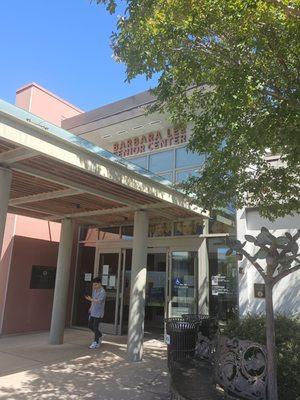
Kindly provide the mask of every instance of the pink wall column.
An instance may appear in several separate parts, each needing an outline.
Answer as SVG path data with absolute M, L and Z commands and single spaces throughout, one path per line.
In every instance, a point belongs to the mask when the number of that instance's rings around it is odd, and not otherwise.
M 0 333 L 10 333 L 49 329 L 52 308 L 53 290 L 44 290 L 30 289 L 30 280 L 32 265 L 56 266 L 57 252 L 60 233 L 60 224 L 27 217 L 8 214 L 5 231 L 3 251 L 0 260 Z M 80 114 L 82 111 L 68 102 L 35 83 L 29 83 L 16 91 L 16 105 L 60 127 L 63 119 Z M 78 240 L 74 241 L 68 301 L 68 314 L 67 321 L 70 321 L 73 289 L 73 283 L 77 244 Z
M 2 330 L 2 326 L 6 301 L 6 297 L 10 268 L 13 246 L 14 235 L 15 229 L 16 220 L 16 216 L 12 214 L 7 214 L 7 215 L 2 251 L 0 255 L 0 333 Z
M 52 242 L 59 242 L 60 238 L 60 234 L 61 224 L 59 223 L 41 220 L 33 218 L 22 216 L 17 216 L 15 233 L 17 236 L 21 236 L 25 237 L 38 239 L 45 240 Z
M 30 284 L 32 269 L 33 265 L 48 267 L 56 267 L 58 251 L 58 242 L 51 242 L 44 240 L 15 236 L 14 239 L 6 298 L 6 305 L 4 313 L 2 332 L 4 334 L 17 333 L 33 331 L 49 330 L 50 326 L 52 311 L 54 289 L 31 289 Z M 74 233 L 69 286 L 68 291 L 68 298 L 66 322 L 66 326 L 70 326 L 73 295 L 77 248 L 77 242 L 78 230 L 75 226 Z
M 63 99 L 60 98 L 46 89 L 35 83 L 30 83 L 17 90 L 16 95 L 16 105 L 56 125 L 61 126 L 61 121 L 65 119 L 82 113 L 83 111 Z
M 31 270 L 33 265 L 52 267 L 56 267 L 58 243 L 23 237 L 15 236 L 13 252 L 11 263 L 9 280 L 8 284 L 6 304 L 3 323 L 2 332 L 4 334 L 33 331 L 38 330 L 45 330 L 49 328 L 54 289 L 30 289 Z

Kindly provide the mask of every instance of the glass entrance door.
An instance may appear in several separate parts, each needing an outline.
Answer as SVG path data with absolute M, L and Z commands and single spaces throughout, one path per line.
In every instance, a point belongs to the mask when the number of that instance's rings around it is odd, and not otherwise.
M 188 314 L 197 313 L 197 297 L 198 267 L 198 263 L 197 252 L 191 251 L 172 251 L 169 256 L 170 264 L 168 270 L 169 279 L 168 286 L 168 295 L 167 304 L 169 317 L 181 317 L 182 314 Z
M 166 266 L 167 262 L 166 251 L 163 252 L 163 249 L 157 249 L 155 253 L 153 249 L 149 249 L 147 259 L 147 273 L 145 307 L 145 320 L 144 324 L 145 328 L 145 332 L 163 334 L 164 328 L 165 307 L 166 289 Z M 120 292 L 121 299 L 120 302 L 120 323 L 122 326 L 122 333 L 126 335 L 128 328 L 129 307 L 130 301 L 131 269 L 132 253 L 132 249 L 127 249 L 122 253 L 124 254 L 123 263 L 123 288 Z
M 106 291 L 106 295 L 105 312 L 104 317 L 102 321 L 102 328 L 105 333 L 117 334 L 119 330 L 119 318 L 118 314 L 120 297 L 119 293 L 120 291 L 120 275 L 121 269 L 122 255 L 121 251 L 117 252 L 112 252 L 108 253 L 101 251 L 99 255 L 98 274 L 102 281 L 102 284 Z
M 162 334 L 164 330 L 165 304 L 166 282 L 166 252 L 162 253 L 148 253 L 147 262 L 147 274 L 146 291 L 145 314 L 145 331 L 148 332 Z
M 228 249 L 224 238 L 209 238 L 207 241 L 207 245 L 209 264 L 209 281 L 210 293 L 209 297 L 210 315 L 218 318 L 219 321 L 226 321 L 229 319 L 234 319 L 238 314 L 238 284 L 237 261 L 236 255 L 225 255 Z

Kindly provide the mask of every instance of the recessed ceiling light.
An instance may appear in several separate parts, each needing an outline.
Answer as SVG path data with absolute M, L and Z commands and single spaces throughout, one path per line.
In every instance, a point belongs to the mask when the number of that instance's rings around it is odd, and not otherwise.
M 111 137 L 113 135 L 110 134 L 108 134 L 101 137 L 104 139 L 106 139 Z
M 143 125 L 139 125 L 134 127 L 131 129 L 135 130 L 143 128 Z
M 159 120 L 155 120 L 157 121 L 153 121 L 149 122 L 149 125 L 152 125 L 161 123 L 161 121 Z
M 119 135 L 121 135 L 128 132 L 125 130 L 123 130 L 116 133 Z

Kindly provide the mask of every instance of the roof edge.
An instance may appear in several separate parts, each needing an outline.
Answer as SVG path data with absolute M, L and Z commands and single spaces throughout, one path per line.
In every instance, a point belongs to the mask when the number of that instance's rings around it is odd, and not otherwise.
M 80 126 L 89 124 L 95 122 L 99 120 L 104 120 L 117 115 L 121 115 L 129 111 L 136 109 L 145 107 L 155 102 L 157 98 L 151 93 L 151 89 L 146 90 L 135 94 L 109 103 L 88 111 L 83 114 L 85 115 L 79 115 L 73 116 L 64 120 L 63 125 L 66 129 L 74 129 Z
M 31 82 L 29 83 L 24 85 L 18 89 L 16 90 L 16 94 L 17 94 L 31 87 L 35 87 L 40 90 L 44 92 L 50 96 L 62 102 L 68 106 L 72 108 L 80 113 L 85 113 L 85 111 L 81 109 L 64 99 L 40 85 L 35 82 Z

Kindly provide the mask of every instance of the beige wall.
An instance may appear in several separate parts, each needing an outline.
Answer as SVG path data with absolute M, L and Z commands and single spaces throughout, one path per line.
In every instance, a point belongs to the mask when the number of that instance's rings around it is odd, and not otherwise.
M 298 214 L 291 217 L 279 218 L 273 222 L 263 218 L 259 214 L 257 210 L 248 210 L 244 209 L 237 212 L 237 238 L 244 243 L 244 238 L 245 234 L 256 236 L 260 233 L 260 230 L 263 226 L 269 229 L 272 234 L 276 237 L 284 235 L 286 231 L 293 235 L 296 233 L 300 225 L 300 215 Z M 239 267 L 242 268 L 242 273 L 239 274 L 239 307 L 240 315 L 244 316 L 248 314 L 259 314 L 265 312 L 265 299 L 254 298 L 254 283 L 263 283 L 262 278 L 253 266 L 245 258 L 239 262 Z M 282 279 L 279 283 L 274 286 L 273 295 L 274 311 L 277 313 L 292 315 L 300 315 L 300 299 L 299 295 L 300 279 L 300 271 L 297 271 Z M 252 255 L 259 249 L 247 241 L 245 249 Z M 265 267 L 263 260 L 260 260 L 261 265 Z M 300 239 L 298 243 L 300 246 Z

